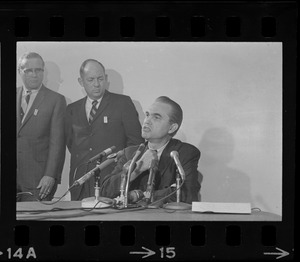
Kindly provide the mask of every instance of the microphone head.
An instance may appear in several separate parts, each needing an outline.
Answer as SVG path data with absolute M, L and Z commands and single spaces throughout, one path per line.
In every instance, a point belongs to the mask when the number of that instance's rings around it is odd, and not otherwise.
M 140 152 L 144 150 L 145 148 L 145 144 L 143 143 L 141 144 L 140 144 L 137 150 L 137 151 L 141 151 Z
M 179 155 L 177 151 L 172 151 L 170 154 L 170 155 L 172 158 L 177 157 L 179 157 Z
M 124 154 L 124 150 L 121 150 L 116 153 L 113 153 L 107 156 L 107 159 L 114 159 L 116 163 Z
M 142 150 L 143 152 L 145 148 L 145 144 L 143 143 L 141 144 L 140 144 L 137 150 L 133 159 L 135 160 L 132 162 L 136 162 L 135 161 L 142 152 Z
M 107 155 L 112 153 L 116 148 L 117 147 L 113 146 L 109 148 L 105 150 L 104 149 L 104 153 Z

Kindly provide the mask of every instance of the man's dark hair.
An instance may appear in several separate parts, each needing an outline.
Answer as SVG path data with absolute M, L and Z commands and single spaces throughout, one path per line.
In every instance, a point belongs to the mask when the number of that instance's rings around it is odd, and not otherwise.
M 171 113 L 169 116 L 171 124 L 172 123 L 177 123 L 178 125 L 178 127 L 176 131 L 169 135 L 173 136 L 171 137 L 175 136 L 175 135 L 179 129 L 182 123 L 183 117 L 183 113 L 182 109 L 179 104 L 174 101 L 168 97 L 166 96 L 159 96 L 155 101 L 155 102 L 159 102 L 167 104 L 171 106 L 172 110 L 171 109 Z

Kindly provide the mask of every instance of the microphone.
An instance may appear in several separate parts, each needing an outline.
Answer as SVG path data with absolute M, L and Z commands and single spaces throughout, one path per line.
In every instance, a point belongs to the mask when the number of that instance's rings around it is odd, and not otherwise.
M 136 161 L 140 154 L 144 151 L 145 147 L 145 144 L 143 143 L 141 144 L 140 144 L 134 156 L 131 161 L 128 172 L 127 179 L 125 187 L 124 198 L 124 206 L 127 207 L 128 201 L 129 185 L 131 172 L 133 171 L 133 168 L 136 163 Z
M 185 173 L 183 169 L 179 159 L 179 155 L 177 151 L 172 151 L 170 154 L 171 157 L 173 158 L 178 170 L 181 177 L 184 182 L 185 179 Z
M 95 156 L 89 159 L 88 162 L 89 163 L 93 162 L 93 161 L 105 156 L 106 156 L 112 153 L 116 148 L 117 147 L 113 146 L 99 153 Z
M 127 175 L 124 173 L 122 173 L 121 178 L 120 188 L 121 196 L 123 194 L 125 189 L 126 179 Z
M 84 175 L 79 179 L 75 181 L 73 185 L 75 186 L 79 186 L 81 185 L 91 177 L 93 176 L 95 171 L 99 169 L 100 171 L 104 169 L 108 166 L 114 162 L 118 162 L 117 161 L 124 153 L 123 151 L 119 151 L 118 153 L 113 155 L 112 157 L 108 156 L 108 159 L 99 165 L 98 165 L 94 168 Z
M 137 159 L 144 150 L 145 148 L 145 144 L 141 143 L 143 144 L 140 144 L 134 156 L 130 162 L 129 167 L 127 169 L 128 177 L 128 181 L 126 185 L 127 188 L 128 186 L 128 182 L 129 184 L 131 174 L 136 167 L 136 165 Z
M 141 144 L 140 144 L 131 162 L 131 165 L 130 166 L 134 165 L 134 164 L 139 156 L 144 150 L 145 148 L 145 144 L 143 143 Z
M 155 174 L 157 170 L 157 166 L 158 160 L 157 159 L 153 159 L 151 162 L 150 170 L 148 178 L 146 191 L 144 193 L 145 199 L 147 203 L 152 200 L 151 199 L 154 185 L 154 183 Z

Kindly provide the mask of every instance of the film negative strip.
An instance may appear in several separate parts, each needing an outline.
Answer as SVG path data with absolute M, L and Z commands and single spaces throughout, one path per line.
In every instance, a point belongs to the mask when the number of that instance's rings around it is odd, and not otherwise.
M 298 9 L 296 1 L 258 1 L 254 2 L 236 1 L 73 1 L 0 1 L 1 132 L 0 223 L 0 261 L 54 261 L 102 261 L 145 260 L 154 261 L 247 260 L 294 260 L 295 230 L 295 164 L 297 53 L 297 19 Z M 167 95 L 183 108 L 183 123 L 173 119 L 162 127 L 159 123 L 172 114 L 155 98 Z M 88 122 L 97 116 L 85 114 L 94 107 L 86 101 L 77 112 L 76 106 L 86 95 L 102 99 L 99 106 L 105 113 L 99 117 L 99 128 L 93 129 Z M 136 177 L 141 177 L 140 170 L 149 159 L 149 171 L 144 188 L 132 188 Z M 126 166 L 122 161 L 129 153 L 122 146 L 135 145 L 137 150 Z M 122 97 L 103 106 L 105 89 Z M 57 105 L 63 95 L 67 114 L 60 118 Z M 141 140 L 128 141 L 134 138 L 134 124 L 140 122 Z M 43 86 L 51 90 L 37 106 L 39 95 Z M 61 136 L 66 153 L 53 148 Z M 172 178 L 165 182 L 167 175 L 162 165 L 172 166 Z M 27 131 L 19 132 L 30 116 L 33 123 Z M 100 67 L 87 77 L 88 63 Z M 60 165 L 60 169 L 43 174 L 47 168 Z M 14 86 L 23 88 L 17 101 Z M 114 189 L 113 174 L 121 178 Z M 31 90 L 29 102 L 25 104 L 26 90 Z M 150 151 L 155 140 L 157 145 L 167 146 Z M 121 163 L 123 176 L 114 171 Z M 133 107 L 138 114 L 132 120 L 130 113 Z M 78 120 L 81 111 L 86 127 Z M 54 106 L 49 103 L 56 94 Z M 127 141 L 118 142 L 123 135 Z M 25 53 L 34 55 L 21 58 Z M 119 121 L 119 114 L 126 119 Z M 84 155 L 84 160 L 77 160 Z

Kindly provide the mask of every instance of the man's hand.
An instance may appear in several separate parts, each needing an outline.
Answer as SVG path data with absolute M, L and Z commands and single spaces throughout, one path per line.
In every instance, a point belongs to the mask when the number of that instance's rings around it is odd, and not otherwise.
M 39 189 L 40 187 L 40 191 L 39 195 L 41 199 L 43 199 L 48 196 L 48 195 L 51 191 L 55 183 L 55 179 L 52 177 L 47 176 L 43 176 L 39 183 L 40 184 L 36 187 Z
M 131 179 L 129 180 L 133 181 L 139 175 L 143 172 L 149 169 L 152 161 L 153 159 L 157 160 L 157 154 L 155 150 L 152 150 L 148 149 L 143 155 L 136 163 L 137 165 L 134 171 L 131 175 Z

